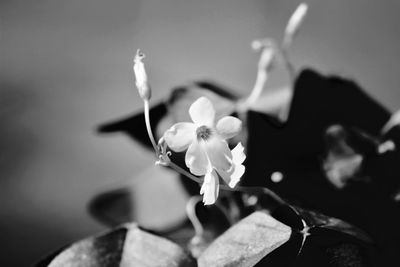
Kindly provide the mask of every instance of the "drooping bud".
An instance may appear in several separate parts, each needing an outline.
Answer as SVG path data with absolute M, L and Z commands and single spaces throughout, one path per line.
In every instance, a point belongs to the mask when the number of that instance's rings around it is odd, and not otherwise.
M 385 125 L 383 127 L 381 131 L 382 136 L 383 135 L 387 133 L 394 127 L 400 125 L 400 110 L 399 110 L 392 114 L 392 115 Z
M 251 45 L 254 51 L 261 51 L 260 60 L 259 58 L 258 67 L 259 71 L 265 71 L 269 72 L 272 68 L 276 60 L 277 45 L 276 45 L 274 40 L 268 38 L 264 39 L 254 40 Z
M 138 49 L 134 59 L 134 63 L 133 70 L 135 75 L 136 81 L 136 86 L 138 90 L 140 97 L 144 100 L 149 100 L 151 96 L 151 89 L 148 80 L 147 75 L 144 64 L 141 60 L 146 56 L 142 53 L 141 53 L 139 49 Z
M 308 7 L 308 5 L 304 3 L 301 3 L 297 8 L 290 18 L 286 27 L 284 36 L 283 45 L 286 49 L 292 44 L 293 40 L 297 33 L 307 13 Z

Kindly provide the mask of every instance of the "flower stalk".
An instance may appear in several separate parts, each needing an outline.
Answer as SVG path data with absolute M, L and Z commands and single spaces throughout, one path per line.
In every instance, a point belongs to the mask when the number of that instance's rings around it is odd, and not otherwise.
M 152 130 L 151 126 L 149 110 L 149 100 L 145 99 L 144 100 L 144 109 L 145 123 L 148 135 L 157 156 L 159 153 L 159 148 L 156 143 Z
M 238 111 L 242 113 L 246 111 L 256 102 L 266 86 L 269 75 L 277 61 L 283 63 L 289 75 L 290 83 L 293 84 L 295 79 L 295 69 L 289 58 L 289 49 L 291 46 L 296 35 L 297 35 L 307 13 L 308 9 L 308 5 L 304 3 L 301 3 L 294 12 L 290 18 L 285 29 L 283 41 L 278 45 L 273 39 L 266 39 L 256 40 L 252 42 L 252 46 L 253 50 L 261 52 L 257 71 L 256 81 L 250 94 L 243 102 L 238 105 Z
M 252 46 L 253 50 L 261 51 L 260 58 L 258 64 L 256 80 L 252 90 L 250 94 L 247 98 L 243 103 L 239 105 L 240 113 L 247 111 L 257 100 L 262 93 L 268 79 L 268 75 L 273 66 L 273 64 L 275 57 L 276 50 L 276 46 L 272 40 L 268 39 L 258 40 L 253 41 Z

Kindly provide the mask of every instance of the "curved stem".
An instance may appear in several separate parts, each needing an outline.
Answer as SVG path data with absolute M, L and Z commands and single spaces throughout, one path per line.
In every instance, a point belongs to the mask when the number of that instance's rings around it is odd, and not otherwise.
M 259 97 L 263 91 L 265 86 L 268 79 L 268 72 L 267 67 L 272 59 L 273 58 L 266 53 L 270 53 L 270 51 L 265 48 L 261 51 L 261 55 L 259 61 L 256 79 L 255 83 L 252 90 L 250 94 L 245 100 L 242 104 L 239 105 L 240 112 L 243 113 L 248 110 L 251 105 L 255 102 L 256 102 Z
M 281 204 L 285 204 L 286 202 L 274 192 L 271 190 L 267 188 L 261 187 L 251 187 L 237 186 L 234 188 L 230 188 L 229 186 L 221 184 L 220 187 L 221 190 L 236 192 L 240 192 L 252 194 L 257 193 L 261 193 L 269 196 L 276 201 Z M 171 161 L 170 160 L 167 164 L 167 165 L 175 170 L 179 173 L 187 177 L 193 181 L 199 183 L 197 184 L 201 184 L 203 181 L 201 178 L 197 177 L 192 174 L 188 172 Z
M 288 48 L 290 48 L 286 45 L 284 43 L 281 47 L 281 53 L 284 63 L 285 66 L 288 72 L 290 79 L 290 84 L 293 86 L 295 79 L 295 69 L 292 63 L 290 62 L 288 52 Z
M 228 186 L 224 185 L 220 185 L 220 189 L 227 191 L 231 191 L 236 192 L 236 191 L 246 193 L 252 194 L 257 193 L 261 193 L 269 196 L 276 201 L 281 204 L 285 204 L 286 202 L 274 192 L 271 190 L 267 188 L 263 187 L 254 187 L 236 186 L 235 188 L 231 188 Z
M 148 100 L 144 100 L 144 108 L 145 122 L 148 135 L 153 147 L 155 151 L 158 157 L 159 151 L 154 138 L 151 127 L 149 109 L 149 104 Z
M 196 207 L 197 203 L 201 201 L 201 197 L 197 196 L 194 196 L 190 198 L 186 205 L 186 211 L 187 215 L 193 226 L 196 234 L 198 236 L 202 236 L 204 232 L 204 228 L 197 216 L 196 213 Z
M 244 105 L 246 109 L 250 106 L 258 99 L 261 94 L 268 79 L 268 75 L 267 71 L 262 69 L 263 70 L 258 70 L 256 80 L 252 91 L 248 98 L 246 100 Z
M 148 100 L 144 100 L 144 110 L 145 122 L 148 135 L 153 147 L 157 157 L 161 156 L 160 155 L 160 150 L 156 143 L 152 130 L 151 125 L 149 111 L 149 104 Z M 164 162 L 163 166 L 168 166 L 172 168 L 182 175 L 184 175 L 189 178 L 195 182 L 200 183 L 202 183 L 202 179 L 199 178 L 193 175 L 182 168 L 171 161 L 169 160 L 168 162 Z
M 187 177 L 193 181 L 200 184 L 204 181 L 200 178 L 195 176 L 182 168 L 176 164 L 171 161 L 167 163 L 167 165 L 175 170 L 179 173 Z

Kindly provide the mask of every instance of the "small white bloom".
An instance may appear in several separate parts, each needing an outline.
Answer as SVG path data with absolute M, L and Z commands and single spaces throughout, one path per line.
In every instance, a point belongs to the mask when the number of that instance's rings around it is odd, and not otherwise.
M 244 153 L 244 149 L 243 145 L 239 142 L 233 150 L 231 151 L 232 155 L 232 165 L 231 169 L 226 172 L 222 171 L 218 173 L 222 176 L 221 177 L 226 181 L 230 180 L 229 181 L 228 185 L 232 188 L 236 186 L 236 185 L 240 180 L 245 171 L 245 166 L 242 164 L 246 158 L 246 156 Z
M 203 184 L 200 190 L 200 194 L 203 195 L 203 201 L 204 205 L 209 205 L 214 204 L 218 196 L 219 192 L 219 182 L 218 177 L 215 171 L 213 169 L 212 171 L 208 173 L 205 175 Z
M 205 97 L 200 97 L 189 107 L 189 114 L 193 122 L 183 122 L 173 125 L 170 129 L 166 131 L 163 137 L 169 148 L 176 152 L 181 152 L 187 149 L 185 157 L 185 162 L 191 173 L 199 176 L 204 175 L 204 182 L 199 193 L 203 194 L 203 201 L 206 205 L 213 204 L 218 196 L 219 186 L 218 173 L 230 187 L 234 187 L 240 179 L 244 172 L 244 167 L 242 164 L 245 158 L 243 151 L 243 147 L 240 143 L 231 152 L 225 140 L 233 137 L 241 131 L 242 122 L 237 118 L 230 116 L 223 117 L 215 124 L 215 110 L 210 100 Z

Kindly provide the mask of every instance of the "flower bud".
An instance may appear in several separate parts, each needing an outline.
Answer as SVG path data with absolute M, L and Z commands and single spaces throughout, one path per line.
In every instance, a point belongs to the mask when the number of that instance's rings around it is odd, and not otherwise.
M 141 53 L 139 49 L 138 49 L 134 59 L 134 63 L 133 70 L 135 75 L 136 81 L 136 86 L 138 90 L 140 97 L 144 100 L 149 100 L 151 96 L 151 89 L 149 84 L 144 64 L 141 60 L 146 56 L 142 53 Z
M 302 3 L 297 8 L 290 18 L 286 27 L 285 32 L 284 39 L 283 43 L 286 48 L 291 45 L 291 44 L 301 25 L 307 13 L 308 8 L 308 4 Z
M 267 71 L 269 72 L 272 68 L 276 60 L 276 53 L 277 47 L 274 40 L 267 38 L 266 39 L 254 40 L 251 45 L 253 49 L 257 51 L 261 51 L 261 55 L 258 64 L 258 69 L 260 70 Z
M 381 131 L 382 136 L 383 135 L 386 134 L 394 127 L 400 125 L 400 110 L 399 110 L 392 114 L 392 115 L 385 125 L 383 127 Z

